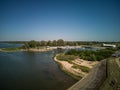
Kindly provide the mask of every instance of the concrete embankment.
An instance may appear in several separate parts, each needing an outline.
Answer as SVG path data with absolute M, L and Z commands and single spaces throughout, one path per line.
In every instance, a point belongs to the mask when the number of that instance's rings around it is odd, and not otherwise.
M 102 85 L 99 90 L 120 90 L 120 57 L 116 57 L 118 58 L 112 58 L 108 60 L 107 61 L 107 77 L 105 81 Z
M 99 90 L 99 89 L 101 85 L 104 81 L 106 78 L 106 60 L 103 60 L 95 66 L 91 71 L 89 74 L 84 77 L 79 81 L 69 88 L 68 90 Z

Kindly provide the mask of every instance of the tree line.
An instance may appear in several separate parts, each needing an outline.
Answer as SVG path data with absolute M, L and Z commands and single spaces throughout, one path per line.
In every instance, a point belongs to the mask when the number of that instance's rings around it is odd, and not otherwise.
M 60 40 L 56 40 L 50 41 L 51 40 L 47 41 L 43 41 L 45 40 L 39 41 L 32 40 L 28 42 L 25 42 L 22 48 L 33 48 L 43 46 L 64 46 L 65 45 L 65 41 L 62 39 L 58 39 Z
M 37 41 L 33 40 L 25 42 L 24 41 L 24 46 L 22 47 L 26 48 L 24 47 L 29 48 L 33 48 L 43 46 L 68 46 L 66 45 L 70 46 L 74 46 L 85 45 L 91 45 L 89 46 L 93 45 L 100 46 L 104 43 L 103 42 L 91 41 L 92 42 L 88 41 L 89 42 L 85 41 L 65 41 L 62 39 L 57 39 L 59 40 L 55 40 L 51 41 L 52 40 L 47 41 L 41 40 L 43 41 Z M 120 45 L 119 44 L 119 46 L 120 46 Z
M 23 47 L 26 48 L 24 47 L 29 48 L 33 48 L 41 46 L 68 46 L 66 45 L 71 46 L 73 46 L 82 45 L 83 43 L 75 41 L 65 41 L 62 39 L 58 39 L 60 40 L 56 40 L 50 41 L 52 40 L 47 41 L 41 40 L 43 41 L 38 41 L 32 40 L 28 42 L 25 42 Z M 88 44 L 87 42 L 86 44 Z M 85 45 L 85 42 L 84 43 Z

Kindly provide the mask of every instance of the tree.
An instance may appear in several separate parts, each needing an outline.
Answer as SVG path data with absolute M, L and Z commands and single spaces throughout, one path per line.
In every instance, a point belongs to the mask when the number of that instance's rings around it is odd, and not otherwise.
M 26 41 L 22 47 L 24 49 L 29 49 L 29 46 L 27 42 Z
M 47 42 L 43 40 L 40 42 L 41 46 L 46 46 L 47 44 Z
M 52 42 L 50 40 L 47 42 L 47 46 L 51 46 L 52 44 Z
M 58 41 L 54 40 L 53 39 L 52 46 L 57 46 L 57 42 Z
M 70 47 L 71 46 L 74 46 L 74 42 L 69 42 Z
M 31 48 L 35 48 L 37 44 L 37 42 L 33 40 L 32 39 L 29 43 L 28 41 L 28 46 Z M 27 45 L 27 44 L 26 43 L 26 45 Z
M 57 42 L 57 45 L 60 46 L 64 46 L 65 44 L 64 45 L 64 40 L 63 39 L 59 39 Z

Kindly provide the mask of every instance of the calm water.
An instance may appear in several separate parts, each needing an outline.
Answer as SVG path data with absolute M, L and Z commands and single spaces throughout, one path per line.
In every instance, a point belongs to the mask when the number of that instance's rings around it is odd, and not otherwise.
M 19 47 L 23 45 L 24 44 L 14 44 L 4 43 L 0 43 L 0 48 L 6 48 Z
M 34 53 L 26 52 L 0 52 L 0 90 L 7 90 L 5 89 L 12 90 L 65 90 L 75 83 L 77 81 L 75 80 L 61 71 L 58 65 L 53 60 L 53 52 L 51 51 L 49 52 L 41 52 L 43 53 L 38 52 Z

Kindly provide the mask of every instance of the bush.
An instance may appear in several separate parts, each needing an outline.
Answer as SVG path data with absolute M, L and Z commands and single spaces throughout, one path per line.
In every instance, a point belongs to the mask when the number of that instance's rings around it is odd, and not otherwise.
M 116 51 L 112 49 L 96 50 L 97 51 L 90 50 L 80 51 L 73 49 L 75 50 L 71 50 L 69 51 L 64 55 L 72 55 L 79 56 L 79 58 L 91 61 L 95 61 L 95 60 L 99 61 L 109 57 Z
M 58 54 L 56 58 L 59 60 L 66 61 L 72 62 L 71 61 L 76 59 L 77 58 L 79 57 L 73 55 L 69 55 L 59 54 L 59 56 Z
M 76 64 L 71 67 L 78 69 L 79 69 L 84 72 L 88 73 L 90 70 L 90 68 L 84 66 L 76 65 Z

